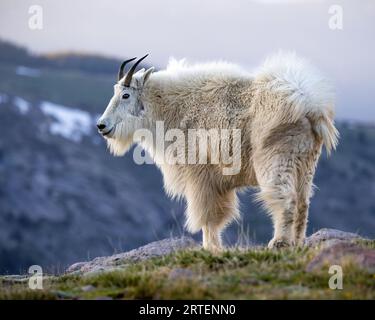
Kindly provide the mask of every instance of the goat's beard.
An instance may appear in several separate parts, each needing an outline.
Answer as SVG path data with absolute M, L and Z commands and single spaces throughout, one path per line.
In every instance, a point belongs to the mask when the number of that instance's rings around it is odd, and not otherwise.
M 133 136 L 136 130 L 143 128 L 143 122 L 141 118 L 136 117 L 132 116 L 128 116 L 123 120 L 121 122 L 117 123 L 114 129 L 114 133 L 112 137 L 107 139 L 107 145 L 111 153 L 115 156 L 123 156 L 131 147 L 134 143 Z

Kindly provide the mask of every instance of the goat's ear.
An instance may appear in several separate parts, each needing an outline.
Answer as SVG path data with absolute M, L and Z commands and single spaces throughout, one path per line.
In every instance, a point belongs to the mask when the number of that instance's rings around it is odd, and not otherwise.
M 151 67 L 145 71 L 142 76 L 142 85 L 144 85 L 149 78 L 153 71 L 154 71 L 154 67 Z
M 141 74 L 141 75 L 145 72 L 145 68 L 143 68 L 139 70 L 133 75 Z

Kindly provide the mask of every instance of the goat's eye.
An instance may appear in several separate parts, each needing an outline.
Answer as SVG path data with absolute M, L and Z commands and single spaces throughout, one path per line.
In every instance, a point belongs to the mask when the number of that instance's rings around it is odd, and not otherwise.
M 127 99 L 131 96 L 127 93 L 126 93 L 125 94 L 124 93 L 122 97 L 123 99 Z

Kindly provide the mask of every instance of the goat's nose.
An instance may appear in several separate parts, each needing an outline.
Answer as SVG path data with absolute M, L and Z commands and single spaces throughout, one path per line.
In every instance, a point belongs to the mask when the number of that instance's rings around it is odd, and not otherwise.
M 105 129 L 106 127 L 107 126 L 103 123 L 98 123 L 97 126 L 98 129 L 101 130 Z

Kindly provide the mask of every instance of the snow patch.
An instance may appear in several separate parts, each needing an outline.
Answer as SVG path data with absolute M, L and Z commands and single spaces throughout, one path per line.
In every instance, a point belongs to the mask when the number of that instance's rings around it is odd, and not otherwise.
M 75 142 L 80 142 L 84 135 L 90 135 L 93 125 L 93 120 L 89 112 L 64 106 L 49 102 L 45 101 L 41 103 L 40 107 L 43 113 L 54 118 L 55 121 L 51 124 L 49 129 L 52 134 L 59 135 L 67 139 L 71 140 Z
M 29 110 L 31 105 L 30 104 L 29 102 L 24 99 L 20 97 L 14 97 L 13 102 L 15 105 L 19 110 L 21 114 L 25 114 L 28 113 Z
M 18 75 L 32 77 L 39 77 L 41 72 L 40 71 L 40 70 L 23 66 L 18 66 L 15 71 L 16 74 Z

